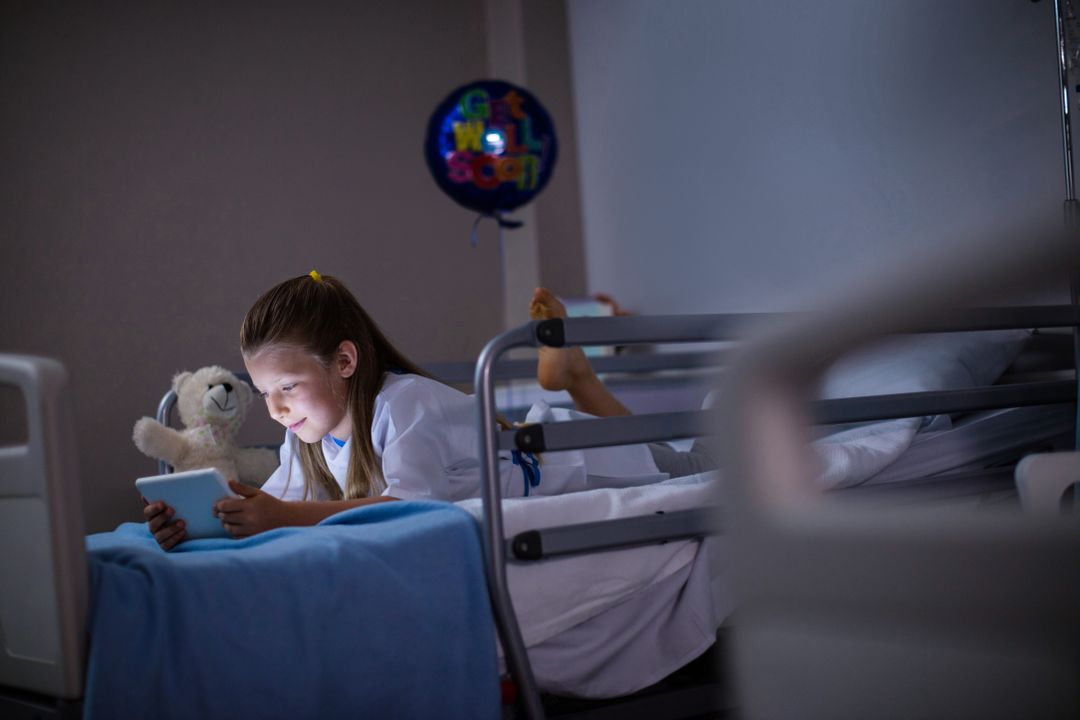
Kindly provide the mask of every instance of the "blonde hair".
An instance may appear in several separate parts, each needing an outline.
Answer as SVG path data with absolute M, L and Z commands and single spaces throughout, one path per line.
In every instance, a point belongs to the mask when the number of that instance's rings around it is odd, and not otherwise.
M 355 344 L 358 352 L 356 370 L 347 379 L 346 402 L 352 421 L 352 446 L 344 495 L 329 469 L 320 443 L 298 443 L 297 451 L 303 473 L 305 499 L 314 496 L 318 487 L 331 499 L 367 497 L 378 493 L 385 487 L 380 460 L 375 452 L 371 437 L 375 398 L 381 388 L 386 371 L 397 371 L 428 376 L 392 344 L 347 288 L 334 277 L 313 272 L 282 282 L 262 295 L 249 310 L 242 323 L 240 341 L 242 355 L 249 357 L 274 346 L 293 346 L 309 353 L 328 369 L 341 342 L 347 340 Z

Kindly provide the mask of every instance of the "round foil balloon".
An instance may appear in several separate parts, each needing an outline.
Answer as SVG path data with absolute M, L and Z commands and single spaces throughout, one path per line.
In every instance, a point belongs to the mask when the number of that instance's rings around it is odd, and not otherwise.
M 438 186 L 461 205 L 485 214 L 496 214 L 514 209 L 529 202 L 545 187 L 554 168 L 558 149 L 554 128 L 547 112 L 535 97 L 524 89 L 503 81 L 485 80 L 467 84 L 453 91 L 435 110 L 428 124 L 425 148 L 427 164 Z

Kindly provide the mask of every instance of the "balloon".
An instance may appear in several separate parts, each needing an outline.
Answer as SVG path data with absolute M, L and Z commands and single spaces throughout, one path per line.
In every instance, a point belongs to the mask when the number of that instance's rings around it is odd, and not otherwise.
M 425 158 L 438 186 L 459 204 L 484 214 L 494 215 L 514 209 L 532 200 L 546 185 L 554 168 L 558 149 L 554 128 L 548 113 L 535 97 L 526 90 L 504 81 L 482 80 L 464 85 L 455 90 L 436 108 L 429 121 L 425 143 Z

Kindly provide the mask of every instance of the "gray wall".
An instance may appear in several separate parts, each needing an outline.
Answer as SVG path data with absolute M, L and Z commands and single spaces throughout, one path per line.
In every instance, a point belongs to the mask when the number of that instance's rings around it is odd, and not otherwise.
M 1034 207 L 1057 213 L 1064 198 L 1053 3 L 1024 0 L 778 0 L 773 2 L 618 0 L 570 0 L 569 13 L 589 290 L 612 292 L 626 306 L 650 313 L 798 310 L 814 304 L 839 284 L 908 253 L 932 250 L 943 238 L 991 227 Z M 1067 300 L 1064 282 L 1047 281 L 1051 298 Z
M 105 530 L 140 513 L 131 481 L 156 467 L 134 449 L 129 436 L 135 418 L 152 413 L 174 372 L 213 363 L 241 367 L 236 338 L 242 315 L 258 294 L 280 280 L 315 269 L 342 277 L 403 350 L 419 361 L 471 359 L 502 324 L 498 249 L 486 227 L 477 251 L 467 244 L 473 216 L 441 193 L 429 176 L 420 151 L 427 120 L 435 105 L 455 86 L 486 75 L 483 1 L 389 0 L 377 2 L 196 2 L 4 3 L 0 8 L 0 310 L 0 350 L 58 356 L 70 369 L 84 483 L 88 530 Z M 244 438 L 280 437 L 258 406 Z M 534 48 L 546 47 L 543 37 L 529 39 Z

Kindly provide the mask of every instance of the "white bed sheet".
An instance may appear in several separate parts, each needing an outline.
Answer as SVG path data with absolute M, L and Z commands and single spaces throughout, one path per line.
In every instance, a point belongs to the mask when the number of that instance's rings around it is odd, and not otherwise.
M 530 661 L 539 685 L 545 690 L 556 694 L 594 698 L 618 697 L 635 692 L 663 679 L 705 652 L 715 641 L 717 629 L 731 611 L 733 603 L 725 572 L 725 540 L 720 536 L 703 540 L 693 562 L 664 579 L 642 590 L 618 605 L 529 649 Z
M 539 686 L 548 691 L 585 697 L 609 697 L 631 693 L 665 677 L 708 648 L 731 604 L 723 581 L 722 537 L 705 544 L 690 540 L 508 565 L 508 582 L 517 617 Z M 507 537 L 525 530 L 681 510 L 718 504 L 719 474 L 711 472 L 638 487 L 594 490 L 567 495 L 503 500 L 504 526 Z M 483 516 L 479 499 L 457 503 L 479 519 Z

